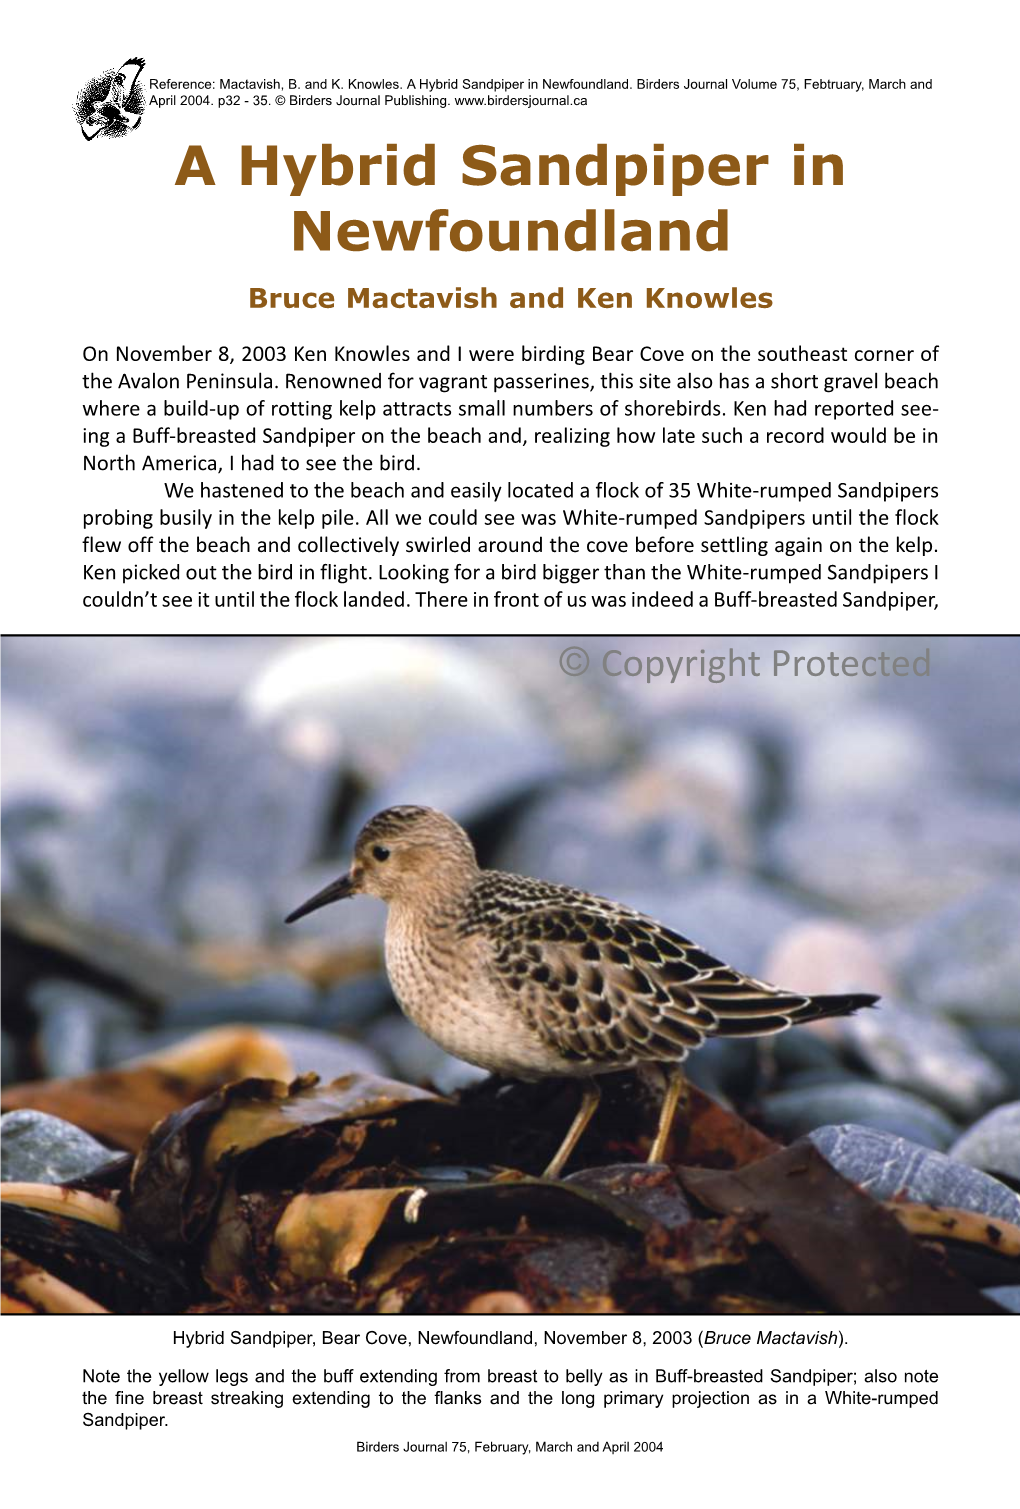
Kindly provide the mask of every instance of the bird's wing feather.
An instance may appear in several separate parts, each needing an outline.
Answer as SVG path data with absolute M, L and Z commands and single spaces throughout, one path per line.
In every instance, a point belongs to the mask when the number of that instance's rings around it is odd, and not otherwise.
M 130 99 L 131 94 L 140 73 L 144 65 L 144 58 L 134 57 L 127 60 L 119 71 L 124 77 L 124 96 L 125 102 Z
M 621 1066 L 647 1060 L 681 1060 L 708 1037 L 771 1033 L 789 1026 L 810 1007 L 810 997 L 789 993 L 735 971 L 685 937 L 639 913 L 587 893 L 499 875 L 489 885 L 486 928 L 493 940 L 493 970 L 516 995 L 524 1016 L 543 1039 L 569 1059 L 592 1059 Z M 484 887 L 479 909 L 486 911 Z

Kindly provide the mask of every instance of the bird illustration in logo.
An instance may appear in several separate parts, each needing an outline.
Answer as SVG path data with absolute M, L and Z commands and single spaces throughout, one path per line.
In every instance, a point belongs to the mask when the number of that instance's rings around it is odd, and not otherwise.
M 102 80 L 97 80 L 79 96 L 79 116 L 83 138 L 90 141 L 101 135 L 120 136 L 137 129 L 141 122 L 141 109 L 127 110 L 144 64 L 144 58 L 134 57 L 127 60 L 116 72 Z M 98 96 L 105 83 L 109 85 L 105 97 Z M 144 103 L 140 100 L 135 103 L 144 109 Z

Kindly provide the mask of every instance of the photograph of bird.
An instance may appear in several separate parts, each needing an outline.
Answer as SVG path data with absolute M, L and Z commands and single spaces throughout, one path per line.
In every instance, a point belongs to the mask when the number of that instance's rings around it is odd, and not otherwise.
M 526 1080 L 567 1076 L 583 1081 L 580 1107 L 544 1176 L 558 1178 L 600 1102 L 599 1076 L 653 1063 L 665 1070 L 666 1088 L 648 1162 L 661 1162 L 676 1115 L 685 1100 L 684 1060 L 710 1038 L 767 1035 L 822 1018 L 849 1015 L 879 999 L 867 994 L 808 996 L 743 975 L 669 927 L 624 905 L 567 886 L 479 867 L 470 837 L 453 819 L 434 809 L 411 805 L 386 808 L 368 821 L 357 836 L 350 870 L 290 912 L 288 924 L 341 899 L 365 893 L 389 903 L 384 953 L 391 986 L 405 1015 L 450 1054 L 501 1076 Z
M 82 134 L 88 140 L 92 140 L 113 125 L 126 131 L 137 129 L 141 121 L 141 114 L 128 111 L 126 107 L 144 64 L 144 59 L 136 57 L 127 60 L 112 78 L 108 91 L 104 99 L 96 101 L 81 124 Z

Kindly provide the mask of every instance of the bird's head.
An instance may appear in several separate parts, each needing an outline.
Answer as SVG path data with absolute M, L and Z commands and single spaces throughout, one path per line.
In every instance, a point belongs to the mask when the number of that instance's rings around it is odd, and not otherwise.
M 350 870 L 307 900 L 286 918 L 288 924 L 330 903 L 358 894 L 369 894 L 391 902 L 402 902 L 469 885 L 478 869 L 473 847 L 467 833 L 449 817 L 434 809 L 415 806 L 396 806 L 381 811 L 366 823 L 356 839 Z

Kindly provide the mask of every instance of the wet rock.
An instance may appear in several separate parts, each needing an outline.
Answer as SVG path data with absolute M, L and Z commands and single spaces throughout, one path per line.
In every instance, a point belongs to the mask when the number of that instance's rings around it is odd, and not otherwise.
M 102 636 L 55 636 L 21 638 L 13 651 L 5 645 L 4 664 L 5 681 L 13 681 L 19 695 L 80 737 L 94 738 L 109 721 L 111 709 L 139 708 L 140 737 L 152 724 L 153 711 L 160 705 L 173 711 L 175 723 L 180 721 L 182 707 L 208 707 L 231 696 L 253 667 L 264 661 L 273 642 L 253 636 L 121 636 L 118 642 Z
M 257 728 L 237 714 L 220 725 L 216 747 L 204 750 L 178 796 L 172 825 L 181 872 L 174 896 L 178 923 L 186 935 L 199 940 L 237 937 L 249 940 L 259 937 L 271 917 L 276 888 L 319 857 L 330 837 L 334 813 L 341 799 L 347 773 L 340 740 L 288 740 L 286 728 Z
M 340 755 L 366 789 L 392 779 L 402 766 L 439 731 L 458 736 L 482 732 L 494 737 L 543 736 L 528 699 L 518 691 L 509 668 L 500 667 L 482 652 L 453 641 L 366 636 L 293 644 L 272 659 L 246 689 L 242 700 L 258 738 L 270 729 L 280 730 L 285 748 L 298 752 L 327 748 Z
M 16 975 L 25 989 L 36 979 L 60 976 L 80 980 L 148 1005 L 210 989 L 215 983 L 213 977 L 190 963 L 178 950 L 151 945 L 111 929 L 68 916 L 18 895 L 4 898 L 3 919 L 5 980 Z
M 212 872 L 206 869 L 191 875 L 182 882 L 176 898 L 175 909 L 177 919 L 185 936 L 197 940 L 261 941 L 268 921 L 279 921 L 271 916 L 271 908 L 261 887 L 254 884 L 243 869 L 234 873 Z
M 831 1065 L 827 1067 L 819 1067 L 797 1070 L 783 1076 L 782 1090 L 796 1090 L 841 1083 L 869 1084 L 869 1082 L 847 1067 Z
M 872 706 L 857 709 L 852 719 L 827 721 L 805 733 L 797 748 L 792 783 L 801 800 L 814 807 L 873 800 L 887 801 L 891 796 L 914 793 L 920 788 L 942 783 L 948 775 L 949 764 L 922 723 L 900 708 Z
M 793 1074 L 809 1071 L 839 1077 L 848 1072 L 835 1049 L 815 1032 L 803 1027 L 795 1027 L 780 1033 L 769 1041 L 777 1070 L 787 1079 Z
M 681 728 L 667 728 L 622 771 L 602 787 L 607 805 L 616 816 L 624 815 L 635 830 L 654 821 L 661 825 L 668 845 L 677 841 L 669 830 L 703 832 L 704 863 L 718 855 L 719 862 L 740 867 L 754 862 L 757 843 L 755 827 L 758 811 L 764 804 L 768 778 L 764 758 L 752 738 L 737 728 L 712 724 L 699 727 L 686 724 Z M 679 873 L 674 866 L 666 866 L 667 873 Z
M 837 994 L 863 991 L 885 997 L 893 991 L 893 980 L 882 949 L 865 930 L 840 922 L 812 918 L 783 931 L 769 950 L 764 964 L 763 977 L 786 988 L 811 994 Z
M 885 999 L 878 1010 L 861 1011 L 836 1023 L 840 1042 L 885 1083 L 915 1093 L 936 1104 L 960 1121 L 970 1121 L 1008 1094 L 1008 1080 L 994 1062 L 973 1045 L 965 1032 L 947 1019 Z
M 713 1039 L 709 1038 L 686 1062 L 685 1067 L 688 1077 L 708 1094 L 719 1094 L 726 1098 L 741 1099 L 751 1094 L 758 1075 L 758 1044 L 752 1039 Z
M 1001 1019 L 1020 1024 L 1020 883 L 1001 880 L 917 923 L 899 939 L 897 958 L 903 980 L 908 981 L 911 994 L 927 1008 L 953 1015 Z
M 762 757 L 753 739 L 737 728 L 717 724 L 693 727 L 687 722 L 681 727 L 664 731 L 651 745 L 647 757 L 649 765 L 660 773 L 675 799 L 677 792 L 687 804 L 727 812 L 745 822 L 752 821 L 764 799 L 767 777 Z
M 977 1021 L 968 1021 L 968 1032 L 980 1050 L 995 1063 L 1009 1081 L 1011 1098 L 1020 1098 L 1020 1024 Z
M 426 1185 L 439 1184 L 455 1184 L 484 1183 L 492 1178 L 492 1170 L 486 1166 L 462 1164 L 422 1164 L 416 1168 L 416 1173 L 421 1183 Z
M 1020 1184 L 1020 1100 L 996 1108 L 967 1130 L 949 1149 L 950 1156 L 974 1167 Z
M 73 826 L 73 844 L 51 878 L 54 902 L 70 915 L 149 943 L 165 945 L 175 942 L 175 932 L 167 908 L 176 822 L 172 810 L 179 797 L 163 772 L 152 769 L 129 752 L 122 753 L 111 771 L 109 789 Z
M 820 896 L 854 914 L 890 919 L 909 919 L 972 894 L 986 884 L 990 874 L 1015 872 L 1020 848 L 1020 811 L 1010 804 L 958 797 L 946 791 L 935 801 L 928 792 L 887 804 L 876 801 L 847 804 L 837 809 L 797 810 L 776 827 L 770 841 L 772 864 L 801 890 Z
M 105 783 L 103 774 L 94 761 L 84 758 L 63 723 L 7 692 L 5 685 L 4 718 L 4 782 L 5 828 L 9 814 L 16 823 L 18 808 L 23 804 L 44 807 L 52 814 L 85 810 L 99 796 Z M 8 653 L 5 648 L 4 667 L 8 666 Z
M 36 1041 L 43 1068 L 49 1077 L 71 1077 L 89 1073 L 99 1065 L 101 1040 L 111 1029 L 137 1023 L 137 1015 L 122 1001 L 78 982 L 62 979 L 48 979 L 36 982 L 29 991 L 29 1001 L 38 1022 Z
M 2 1050 L 2 1072 L 0 1072 L 0 1083 L 6 1085 L 19 1077 L 18 1060 L 18 1049 L 14 1038 L 4 1029 L 0 1029 L 0 1050 Z
M 208 1027 L 230 1022 L 280 1022 L 305 1023 L 314 1020 L 317 1006 L 317 993 L 309 982 L 296 975 L 277 974 L 260 977 L 240 984 L 225 986 L 218 990 L 184 997 L 168 1003 L 162 1015 L 162 1024 L 170 1029 Z
M 498 737 L 483 731 L 454 734 L 436 729 L 391 780 L 373 788 L 371 795 L 357 806 L 348 825 L 347 839 L 352 841 L 361 825 L 381 808 L 408 802 L 436 807 L 469 828 L 521 801 L 565 774 L 566 762 L 563 753 L 536 729 L 527 735 L 501 733 Z
M 99 1045 L 98 1069 L 106 1069 L 125 1064 L 140 1058 L 147 1057 L 165 1047 L 173 1046 L 192 1034 L 192 1029 L 173 1028 L 163 1029 L 127 1024 L 113 1026 L 105 1032 Z
M 846 726 L 866 710 L 872 699 L 874 682 L 865 677 L 793 674 L 793 663 L 785 663 L 773 676 L 773 648 L 767 641 L 749 647 L 765 651 L 760 664 L 761 676 L 751 684 L 736 682 L 736 690 L 753 690 L 754 703 L 766 706 L 800 735 L 806 730 L 836 723 Z M 781 643 L 774 647 L 804 658 L 835 656 L 861 656 L 861 639 L 857 636 L 827 636 L 821 637 L 800 636 L 795 646 Z
M 627 804 L 615 782 L 593 786 L 560 788 L 534 802 L 521 817 L 494 860 L 497 867 L 624 899 L 627 891 L 690 876 L 720 861 L 721 847 L 705 823 L 692 813 L 668 812 L 633 801 Z
M 964 771 L 972 782 L 997 787 L 1014 798 L 1020 791 L 1020 701 L 1014 693 L 1020 681 L 1020 637 L 1014 636 L 943 636 L 931 644 L 931 676 L 876 684 L 878 694 L 898 703 L 909 684 L 911 710 L 935 731 L 938 740 L 948 748 L 959 770 Z M 900 653 L 910 653 L 913 641 L 906 641 Z
M 510 678 L 520 694 L 526 696 L 538 723 L 564 750 L 573 768 L 585 771 L 610 770 L 644 741 L 648 716 L 632 708 L 623 708 L 616 683 L 609 677 L 565 676 L 560 666 L 560 655 L 575 644 L 572 638 L 553 636 L 516 637 L 487 636 L 482 645 L 488 663 Z M 607 640 L 601 648 L 592 640 L 585 641 L 593 665 L 613 642 Z
M 1008 1285 L 985 1289 L 983 1293 L 1009 1312 L 1020 1314 L 1020 1285 Z
M 96 1067 L 99 1044 L 99 1025 L 88 1009 L 74 1002 L 69 1002 L 55 1007 L 43 1015 L 37 1035 L 37 1045 L 43 1068 L 49 1077 L 75 1076 L 87 1073 Z
M 856 1125 L 827 1125 L 812 1132 L 809 1139 L 838 1171 L 881 1201 L 901 1196 L 913 1201 L 974 1211 L 1016 1224 L 1020 1222 L 1020 1196 L 1002 1183 L 941 1153 L 880 1130 Z
M 957 1128 L 943 1113 L 917 1096 L 864 1081 L 855 1081 L 779 1091 L 762 1101 L 762 1118 L 768 1127 L 791 1141 L 824 1125 L 846 1122 L 894 1134 L 929 1148 L 944 1150 L 956 1139 Z
M 322 994 L 317 1001 L 313 1025 L 319 1028 L 346 1030 L 362 1027 L 365 1023 L 383 1015 L 394 1013 L 398 1010 L 386 976 L 380 973 L 370 973 L 343 980 Z
M 20 1182 L 58 1184 L 81 1178 L 110 1162 L 113 1156 L 110 1150 L 83 1130 L 56 1117 L 34 1110 L 15 1110 L 0 1117 L 0 1178 L 6 1182 Z
M 66 874 L 75 844 L 74 833 L 75 815 L 41 801 L 25 800 L 10 800 L 5 797 L 3 811 L 2 888 L 4 896 L 16 893 L 38 902 L 52 902 L 60 887 L 60 878 Z
M 698 1061 L 700 1057 L 700 1051 L 688 1063 L 685 1070 L 688 1080 L 721 1105 L 729 1109 L 733 1109 L 733 1102 L 723 1088 L 710 1067 Z

